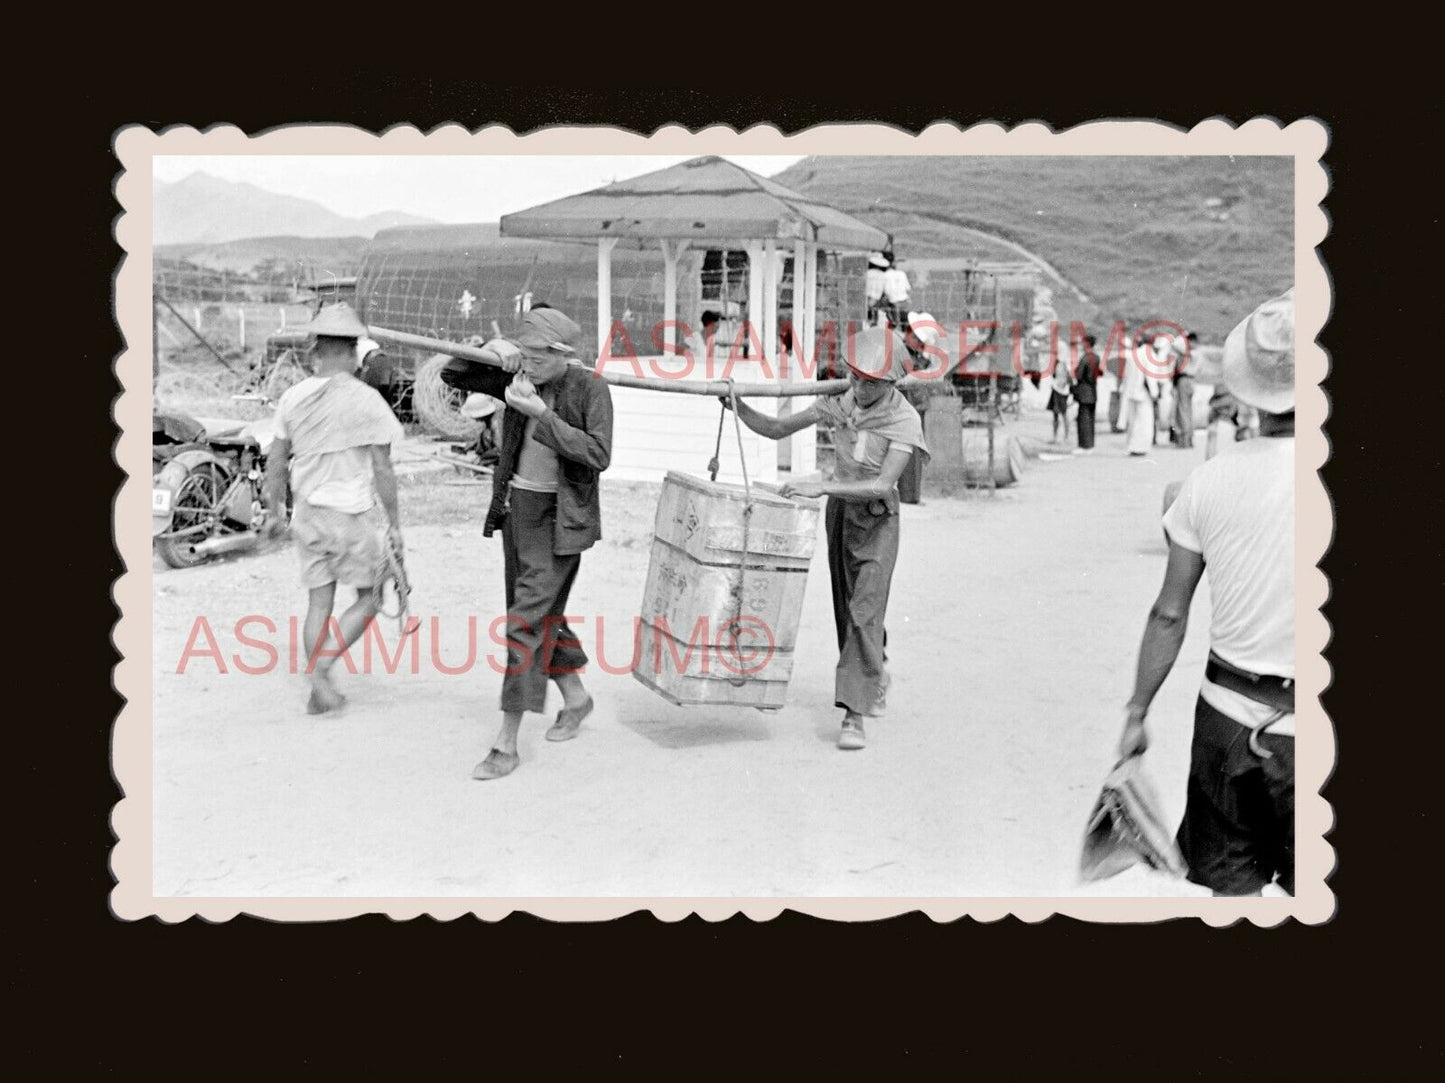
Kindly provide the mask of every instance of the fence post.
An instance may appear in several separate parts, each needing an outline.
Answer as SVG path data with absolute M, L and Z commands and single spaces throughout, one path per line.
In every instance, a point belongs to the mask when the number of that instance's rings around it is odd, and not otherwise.
M 995 468 L 995 413 L 999 410 L 998 401 L 998 377 L 996 373 L 990 373 L 990 381 L 989 402 L 987 411 L 988 423 L 987 431 L 989 484 L 991 495 L 996 495 L 997 487 Z M 1001 411 L 999 417 L 1001 421 Z
M 244 352 L 246 348 L 245 310 L 243 306 L 238 306 L 237 311 L 239 327 L 239 347 Z

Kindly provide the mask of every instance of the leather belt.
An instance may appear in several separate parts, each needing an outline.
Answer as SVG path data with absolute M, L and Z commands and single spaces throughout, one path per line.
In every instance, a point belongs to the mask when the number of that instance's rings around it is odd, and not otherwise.
M 1220 687 L 1232 690 L 1247 698 L 1279 711 L 1294 713 L 1294 680 L 1290 678 L 1252 673 L 1227 663 L 1211 652 L 1206 666 L 1205 675 L 1210 682 Z

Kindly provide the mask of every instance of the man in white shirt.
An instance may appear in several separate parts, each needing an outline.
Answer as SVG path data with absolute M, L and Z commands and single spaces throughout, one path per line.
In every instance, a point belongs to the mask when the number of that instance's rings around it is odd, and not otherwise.
M 885 273 L 889 265 L 888 259 L 880 252 L 872 252 L 868 258 L 868 265 L 865 278 L 865 296 L 867 308 L 867 321 L 870 325 L 874 323 L 883 298 Z
M 1073 384 L 1068 359 L 1050 356 L 1047 363 L 1053 366 L 1049 405 L 1052 421 L 1051 443 L 1058 443 L 1061 437 L 1066 441 L 1068 437 L 1068 406 Z
M 268 453 L 265 492 L 272 534 L 282 529 L 288 479 L 293 499 L 291 526 L 310 599 L 304 627 L 311 691 L 307 712 L 315 714 L 337 709 L 346 701 L 331 683 L 330 671 L 338 656 L 360 637 L 377 612 L 373 589 L 382 575 L 388 545 L 401 548 L 396 482 L 390 457 L 391 447 L 403 437 L 403 428 L 379 393 L 355 377 L 366 355 L 365 326 L 348 304 L 341 303 L 324 308 L 311 325 L 316 373 L 287 390 L 279 401 L 275 418 L 276 437 Z M 340 647 L 323 649 L 330 626 L 338 581 L 358 590 L 356 599 L 335 624 Z
M 897 265 L 902 261 L 890 255 L 890 265 L 883 275 L 883 308 L 888 314 L 889 320 L 892 325 L 900 328 L 906 326 L 904 316 L 907 309 L 911 288 L 907 274 Z
M 721 317 L 717 311 L 708 309 L 701 314 L 701 328 L 691 333 L 684 339 L 683 347 L 690 354 L 692 367 L 689 371 L 705 373 L 710 379 L 715 371 L 716 338 Z
M 1193 595 L 1206 567 L 1210 571 L 1211 651 L 1196 708 L 1186 811 L 1177 838 L 1192 880 L 1220 895 L 1255 895 L 1275 880 L 1287 893 L 1294 891 L 1294 679 L 1295 675 L 1293 290 L 1257 309 L 1230 334 L 1224 353 L 1224 381 L 1238 401 L 1259 409 L 1261 435 L 1234 454 L 1212 458 L 1191 473 L 1163 517 L 1170 548 L 1163 586 L 1149 614 L 1120 748 L 1122 758 L 1143 753 L 1148 743 L 1145 721 L 1148 708 L 1178 656 Z

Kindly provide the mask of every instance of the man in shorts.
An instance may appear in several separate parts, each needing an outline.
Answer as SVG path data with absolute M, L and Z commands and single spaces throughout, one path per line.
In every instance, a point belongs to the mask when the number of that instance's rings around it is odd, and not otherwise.
M 335 710 L 346 701 L 332 684 L 330 671 L 337 658 L 360 637 L 377 612 L 373 589 L 383 573 L 389 545 L 401 546 L 396 484 L 390 456 L 391 446 L 402 438 L 402 427 L 380 394 L 355 376 L 365 356 L 358 342 L 365 339 L 366 327 L 347 303 L 324 307 L 312 324 L 314 374 L 286 391 L 277 405 L 275 438 L 268 456 L 265 495 L 270 514 L 268 532 L 283 530 L 288 477 L 293 497 L 292 530 L 309 599 L 304 631 L 311 694 L 306 710 L 314 714 Z M 337 582 L 357 589 L 357 598 L 338 620 L 332 617 Z M 338 647 L 325 647 L 326 636 L 334 628 Z
M 1224 348 L 1224 380 L 1235 399 L 1260 411 L 1261 436 L 1236 453 L 1212 458 L 1191 473 L 1162 519 L 1170 547 L 1164 583 L 1148 617 L 1119 752 L 1125 758 L 1142 753 L 1149 743 L 1144 723 L 1149 705 L 1178 657 L 1194 592 L 1206 567 L 1210 571 L 1211 649 L 1196 707 L 1186 810 L 1177 837 L 1190 880 L 1226 896 L 1258 895 L 1272 881 L 1291 895 L 1294 890 L 1294 608 L 1295 479 L 1293 290 L 1257 309 L 1231 333 Z

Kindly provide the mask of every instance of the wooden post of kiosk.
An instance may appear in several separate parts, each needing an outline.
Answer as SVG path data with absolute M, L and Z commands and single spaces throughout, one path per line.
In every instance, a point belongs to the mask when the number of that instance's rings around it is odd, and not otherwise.
M 597 356 L 600 364 L 602 359 L 609 355 L 612 325 L 611 302 L 611 261 L 612 251 L 617 243 L 617 237 L 601 237 L 598 241 L 597 268 Z
M 677 345 L 677 271 L 679 258 L 688 247 L 688 241 L 671 241 L 661 238 L 660 245 L 664 260 L 664 352 L 670 355 L 674 353 Z
M 987 410 L 988 461 L 989 483 L 991 495 L 996 495 L 997 487 L 997 482 L 995 470 L 995 416 L 998 412 L 998 378 L 997 373 L 991 373 L 989 379 L 990 394 Z

